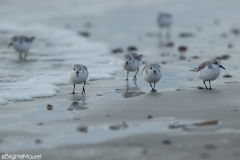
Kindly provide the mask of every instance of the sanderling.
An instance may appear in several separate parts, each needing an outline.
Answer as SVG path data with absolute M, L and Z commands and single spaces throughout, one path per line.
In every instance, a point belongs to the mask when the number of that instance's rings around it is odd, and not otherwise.
M 34 41 L 35 37 L 30 37 L 30 38 L 23 36 L 14 36 L 13 38 L 12 36 L 12 41 L 9 45 L 10 48 L 13 44 L 14 49 L 18 52 L 19 52 L 19 59 L 22 60 L 22 59 L 26 60 L 27 55 L 33 41 Z M 23 57 L 22 58 L 22 53 L 25 56 Z
M 129 54 L 125 54 L 122 59 L 122 64 L 123 68 L 127 71 L 127 76 L 126 80 L 128 80 L 128 77 L 129 71 L 132 72 L 136 71 L 135 75 L 134 76 L 133 80 L 137 80 L 136 76 L 138 72 L 139 68 L 141 64 L 142 55 L 139 55 L 135 53 L 127 53 Z
M 166 32 L 166 35 L 169 39 L 170 35 L 170 30 L 169 32 L 172 22 L 172 15 L 168 13 L 160 13 L 157 18 L 157 23 L 160 29 L 160 30 L 164 28 L 168 29 L 168 32 Z M 161 30 L 160 33 L 161 35 Z
M 75 64 L 71 70 L 69 70 L 69 75 L 70 79 L 73 83 L 74 85 L 73 92 L 70 94 L 75 94 L 74 89 L 75 91 L 75 84 L 79 84 L 84 83 L 83 85 L 82 94 L 86 93 L 85 92 L 85 84 L 89 74 L 87 69 L 88 68 L 84 66 L 79 64 Z
M 190 71 L 194 71 L 203 82 L 206 88 L 206 90 L 210 90 L 212 89 L 211 86 L 211 81 L 212 81 L 218 78 L 218 77 L 220 73 L 220 68 L 225 69 L 221 64 L 219 60 L 218 59 L 214 59 L 212 60 L 206 61 L 202 63 L 199 67 L 194 69 Z M 207 88 L 206 83 L 205 85 L 205 81 L 209 81 L 209 84 L 210 88 Z
M 162 70 L 160 66 L 161 65 L 155 64 L 146 64 L 143 69 L 142 71 L 143 77 L 148 83 L 150 83 L 151 88 L 152 88 L 151 92 L 155 92 L 158 90 L 155 90 L 155 84 L 161 79 L 162 75 Z M 151 83 L 154 83 L 154 89 L 151 84 Z

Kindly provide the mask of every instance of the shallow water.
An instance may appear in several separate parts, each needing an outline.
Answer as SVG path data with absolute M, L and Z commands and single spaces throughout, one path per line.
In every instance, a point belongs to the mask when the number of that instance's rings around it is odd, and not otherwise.
M 117 47 L 123 48 L 125 54 L 128 46 L 136 46 L 139 54 L 143 54 L 143 61 L 147 63 L 152 62 L 159 62 L 163 69 L 163 76 L 160 82 L 156 85 L 158 92 L 174 91 L 203 85 L 196 75 L 188 70 L 195 68 L 202 62 L 225 54 L 230 55 L 230 60 L 222 60 L 222 64 L 233 77 L 228 79 L 222 77 L 224 70 L 218 79 L 212 83 L 213 88 L 225 82 L 239 82 L 239 70 L 240 55 L 239 36 L 230 33 L 232 28 L 240 29 L 240 21 L 238 21 L 239 9 L 239 0 L 221 1 L 202 1 L 197 4 L 189 0 L 178 2 L 171 0 L 162 1 L 156 0 L 147 1 L 143 0 L 130 1 L 126 0 L 117 1 L 104 0 L 105 3 L 100 4 L 93 0 L 88 1 L 76 0 L 69 2 L 68 0 L 58 1 L 25 1 L 18 2 L 9 0 L 0 2 L 0 84 L 0 104 L 10 104 L 0 108 L 5 112 L 1 112 L 1 132 L 3 137 L 8 136 L 2 146 L 5 151 L 16 150 L 23 145 L 27 148 L 37 148 L 79 143 L 79 142 L 92 143 L 133 134 L 151 132 L 165 132 L 170 121 L 164 122 L 162 128 L 155 128 L 162 122 L 135 127 L 130 125 L 126 130 L 110 131 L 107 126 L 90 126 L 87 134 L 76 131 L 79 124 L 80 115 L 86 113 L 83 111 L 94 109 L 91 104 L 116 99 L 130 98 L 144 94 L 154 95 L 149 93 L 150 89 L 149 84 L 142 79 L 140 70 L 135 84 L 133 81 L 125 82 L 126 74 L 121 67 L 119 61 L 123 54 L 112 54 L 111 50 Z M 90 74 L 86 96 L 76 95 L 70 95 L 65 91 L 61 90 L 59 86 L 70 84 L 68 77 L 68 71 L 74 63 L 81 63 L 88 67 Z M 171 31 L 171 40 L 174 44 L 173 48 L 159 45 L 158 30 L 155 20 L 159 11 L 167 11 L 173 14 L 174 21 Z M 7 48 L 10 38 L 15 34 L 20 35 L 37 36 L 26 62 L 19 61 L 16 52 L 11 48 Z M 45 110 L 49 99 L 46 99 L 46 104 L 37 104 L 38 100 L 33 107 L 22 105 L 18 108 L 11 106 L 12 102 L 21 101 L 33 101 L 34 99 L 59 95 L 59 92 L 64 92 L 65 96 L 59 97 L 54 105 L 54 112 Z M 178 46 L 183 45 L 188 47 L 185 60 L 179 60 Z M 182 38 L 178 37 L 180 32 L 188 32 L 193 33 L 194 37 Z M 89 38 L 79 36 L 78 31 L 91 33 Z M 38 138 L 42 139 L 43 143 L 39 145 L 34 142 Z M 228 48 L 228 44 L 232 44 L 234 48 Z M 100 132 L 104 137 L 96 137 Z M 227 36 L 225 38 L 221 37 L 224 32 Z M 78 92 L 82 85 L 77 85 Z M 108 79 L 103 82 L 97 79 Z M 191 58 L 198 55 L 199 59 Z M 69 92 L 73 89 L 69 85 Z M 131 78 L 134 73 L 130 73 Z
M 231 34 L 231 29 L 235 28 L 239 29 L 240 25 L 237 16 L 239 11 L 237 7 L 238 1 L 232 0 L 227 2 L 221 1 L 217 4 L 213 1 L 198 2 L 198 8 L 193 7 L 196 3 L 185 0 L 182 2 L 168 1 L 160 2 L 153 0 L 148 2 L 142 1 L 118 1 L 117 3 L 106 0 L 104 5 L 82 1 L 73 1 L 70 3 L 67 1 L 55 1 L 47 3 L 45 1 L 33 2 L 29 1 L 17 2 L 9 1 L 1 3 L 0 33 L 1 37 L 0 50 L 1 55 L 0 72 L 1 91 L 0 96 L 0 104 L 5 104 L 11 101 L 33 100 L 35 98 L 54 96 L 60 91 L 56 85 L 70 84 L 67 73 L 73 64 L 78 63 L 85 64 L 88 68 L 90 73 L 89 80 L 119 78 L 124 78 L 114 75 L 118 72 L 123 70 L 120 65 L 120 59 L 123 54 L 111 54 L 111 49 L 118 47 L 122 48 L 125 53 L 128 46 L 136 46 L 139 54 L 143 54 L 143 61 L 148 63 L 152 62 L 156 62 L 160 63 L 163 69 L 163 77 L 159 85 L 161 89 L 177 88 L 200 82 L 196 75 L 188 71 L 196 67 L 204 61 L 226 54 L 230 55 L 231 61 L 223 61 L 222 63 L 230 74 L 234 74 L 233 81 L 239 77 L 238 67 L 240 47 L 237 45 L 239 41 L 239 36 Z M 174 42 L 174 47 L 169 47 L 159 46 L 158 29 L 155 22 L 156 16 L 162 10 L 167 11 L 173 14 L 173 25 L 171 29 L 171 36 L 170 41 Z M 35 36 L 36 39 L 33 44 L 26 62 L 22 62 L 18 60 L 17 53 L 12 49 L 7 48 L 8 43 L 13 35 L 22 35 Z M 186 60 L 179 61 L 178 46 L 183 45 L 189 47 L 185 54 Z M 148 91 L 149 85 L 141 80 L 141 72 L 139 72 L 139 80 L 138 85 L 143 92 Z M 195 36 L 187 38 L 182 38 L 177 35 L 182 32 L 192 33 Z M 81 37 L 77 32 L 85 32 L 90 33 L 90 38 Z M 205 10 L 205 5 L 214 9 Z M 164 38 L 160 41 L 164 44 L 167 40 Z M 193 55 L 199 57 L 199 59 L 192 59 Z M 225 81 L 225 79 L 219 78 L 218 82 Z M 229 44 L 233 45 L 233 48 L 227 48 Z M 225 38 L 221 37 L 223 33 L 227 36 Z M 37 88 L 34 86 L 42 86 Z

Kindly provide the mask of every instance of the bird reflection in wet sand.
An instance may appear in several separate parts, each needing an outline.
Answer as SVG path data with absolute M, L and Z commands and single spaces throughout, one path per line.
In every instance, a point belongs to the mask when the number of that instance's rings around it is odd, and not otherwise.
M 134 81 L 134 85 L 136 86 L 132 87 L 134 86 L 129 86 L 129 82 L 127 80 L 127 83 L 126 88 L 120 89 L 116 89 L 115 92 L 118 93 L 122 93 L 122 97 L 125 98 L 130 98 L 135 97 L 146 94 L 146 93 L 141 91 L 141 89 L 137 86 L 136 81 Z
M 164 39 L 163 32 L 165 29 L 166 35 L 166 42 L 169 41 L 170 41 L 170 30 L 172 23 L 172 15 L 170 13 L 162 12 L 157 16 L 157 24 L 159 28 L 159 44 L 160 46 L 164 45 Z
M 82 104 L 76 101 L 72 102 L 71 105 L 66 109 L 69 111 L 78 110 L 82 110 L 89 109 L 83 105 L 85 105 L 87 104 L 83 101 L 85 100 L 81 100 L 84 102 Z

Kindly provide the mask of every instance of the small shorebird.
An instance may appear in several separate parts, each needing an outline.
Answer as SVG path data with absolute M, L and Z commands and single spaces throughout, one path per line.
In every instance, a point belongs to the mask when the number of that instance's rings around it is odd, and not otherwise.
M 210 90 L 212 89 L 211 86 L 211 81 L 215 80 L 216 79 L 217 79 L 220 74 L 220 68 L 224 69 L 224 70 L 226 69 L 222 66 L 221 65 L 220 60 L 216 59 L 211 60 L 207 61 L 206 61 L 202 63 L 199 67 L 194 69 L 195 70 L 191 70 L 189 71 L 194 71 L 203 82 L 206 88 L 206 90 Z M 209 81 L 209 87 L 211 88 L 207 88 L 207 87 L 205 83 L 205 81 Z
M 30 37 L 30 38 L 23 36 L 14 36 L 14 38 L 13 36 L 11 40 L 13 41 L 9 44 L 9 46 L 10 48 L 13 44 L 14 49 L 18 52 L 19 52 L 19 59 L 21 60 L 23 60 L 21 59 L 26 60 L 27 55 L 33 41 L 34 41 L 35 37 Z M 22 58 L 22 54 L 24 55 Z
M 160 13 L 157 18 L 157 23 L 160 29 L 160 33 L 162 36 L 162 32 L 165 27 L 167 31 L 168 28 L 168 31 L 166 33 L 166 37 L 169 38 L 170 38 L 170 29 L 172 22 L 172 15 L 168 13 Z
M 155 64 L 146 64 L 143 69 L 142 72 L 144 80 L 148 82 L 148 84 L 149 82 L 152 89 L 151 92 L 155 92 L 158 90 L 155 90 L 155 84 L 161 79 L 162 75 L 162 70 L 160 66 L 161 65 Z M 154 83 L 154 87 L 153 88 L 151 83 Z
M 75 91 L 75 84 L 79 84 L 84 83 L 83 85 L 82 94 L 86 93 L 85 92 L 85 87 L 86 81 L 88 77 L 89 73 L 88 72 L 87 67 L 86 67 L 83 65 L 79 64 L 75 64 L 71 70 L 69 70 L 69 77 L 71 81 L 72 81 L 74 85 L 73 92 L 70 94 L 75 94 L 74 89 Z
M 133 80 L 137 80 L 136 76 L 139 70 L 139 68 L 142 62 L 141 63 L 142 55 L 139 55 L 135 53 L 127 53 L 129 54 L 125 54 L 122 58 L 122 64 L 123 68 L 127 71 L 127 76 L 126 80 L 128 80 L 128 76 L 129 72 L 133 72 L 136 71 L 135 76 L 134 74 Z

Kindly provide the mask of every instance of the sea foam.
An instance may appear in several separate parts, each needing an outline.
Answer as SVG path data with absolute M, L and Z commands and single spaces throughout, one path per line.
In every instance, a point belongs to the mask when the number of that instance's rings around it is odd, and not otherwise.
M 110 55 L 107 44 L 100 42 L 94 42 L 80 36 L 73 31 L 67 30 L 63 28 L 53 28 L 40 24 L 28 24 L 28 26 L 22 24 L 1 22 L 0 29 L 8 32 L 4 36 L 3 40 L 6 45 L 10 40 L 13 35 L 27 35 L 36 37 L 29 54 L 26 62 L 22 62 L 18 61 L 18 54 L 11 48 L 3 47 L 0 52 L 8 52 L 4 54 L 0 64 L 1 69 L 0 72 L 0 86 L 1 90 L 0 97 L 0 104 L 6 104 L 10 101 L 30 101 L 35 99 L 33 98 L 40 98 L 54 96 L 59 92 L 59 87 L 56 85 L 61 85 L 72 84 L 68 77 L 68 71 L 73 65 L 77 63 L 85 65 L 89 71 L 89 77 L 87 81 L 101 79 L 111 79 L 115 73 L 122 70 L 118 60 Z

